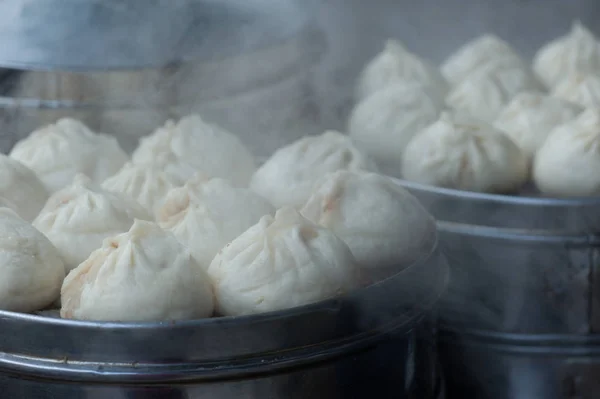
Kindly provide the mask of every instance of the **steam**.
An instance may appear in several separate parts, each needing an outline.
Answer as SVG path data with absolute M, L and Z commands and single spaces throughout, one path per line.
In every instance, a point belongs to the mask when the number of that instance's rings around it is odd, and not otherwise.
M 572 18 L 582 14 L 584 2 L 561 2 L 560 24 L 555 19 L 558 0 L 542 9 L 532 3 L 499 8 L 512 23 L 505 24 L 488 1 L 483 9 L 479 0 L 422 1 L 398 6 L 393 0 L 380 0 L 375 4 L 361 0 L 330 0 L 322 4 L 317 17 L 330 42 L 312 85 L 307 85 L 314 49 L 323 44 L 316 40 L 296 41 L 295 34 L 302 30 L 317 5 L 315 1 L 276 0 L 153 0 L 124 2 L 119 0 L 88 1 L 60 0 L 61 8 L 54 1 L 18 0 L 0 3 L 0 64 L 12 63 L 16 66 L 50 68 L 53 60 L 72 62 L 73 72 L 57 71 L 20 75 L 13 96 L 20 107 L 7 107 L 2 117 L 0 145 L 6 153 L 16 140 L 40 125 L 68 115 L 83 120 L 96 130 L 117 134 L 124 148 L 132 151 L 139 137 L 166 121 L 195 111 L 239 135 L 257 156 L 264 156 L 299 137 L 331 128 L 344 131 L 357 75 L 366 62 L 380 50 L 384 38 L 401 37 L 411 50 L 438 63 L 472 36 L 494 30 L 528 56 L 544 42 L 567 30 Z M 458 306 L 474 308 L 489 325 L 516 330 L 525 317 L 532 327 L 536 310 L 532 290 L 542 289 L 533 279 L 542 277 L 550 289 L 546 310 L 558 305 L 561 298 L 574 305 L 586 294 L 582 287 L 584 249 L 573 251 L 557 243 L 553 257 L 542 255 L 543 245 L 511 251 L 499 245 L 484 252 L 465 236 L 455 244 L 462 252 L 448 252 L 453 266 L 469 263 L 477 272 L 469 273 L 465 267 L 462 283 L 491 298 L 467 297 Z M 434 205 L 456 219 L 477 218 L 495 223 L 507 220 L 503 210 L 480 208 L 476 216 L 469 205 L 458 207 L 443 201 Z M 579 313 L 552 319 L 548 314 L 539 316 L 543 325 L 582 331 Z M 550 211 L 519 214 L 516 228 L 547 226 Z M 504 281 L 512 276 L 512 286 L 523 294 L 509 297 L 489 282 Z M 517 318 L 508 318 L 504 310 L 524 307 Z M 84 73 L 75 69 L 85 65 L 107 67 Z M 556 270 L 548 266 L 558 258 L 568 267 Z M 101 32 L 103 39 L 89 52 L 89 43 L 97 40 Z M 40 100 L 58 100 L 39 110 Z M 195 58 L 198 62 L 190 66 L 177 62 Z M 138 68 L 160 63 L 162 68 Z M 565 222 L 556 215 L 554 226 Z M 513 27 L 526 27 L 527 35 Z M 530 265 L 519 271 L 518 265 Z M 532 42 L 521 42 L 525 36 Z M 137 68 L 114 70 L 118 67 Z
M 309 74 L 323 43 L 311 35 L 309 23 L 318 3 L 314 0 L 299 2 L 292 0 L 156 0 L 123 2 L 119 0 L 87 1 L 61 0 L 59 7 L 55 1 L 16 0 L 0 7 L 0 44 L 5 44 L 0 53 L 0 64 L 44 70 L 30 73 L 17 71 L 0 75 L 4 98 L 0 98 L 0 106 L 6 110 L 2 122 L 3 130 L 0 145 L 5 153 L 15 142 L 39 126 L 66 116 L 81 119 L 95 130 L 116 134 L 125 150 L 133 151 L 140 136 L 147 134 L 170 118 L 178 118 L 193 112 L 200 112 L 207 120 L 217 123 L 239 135 L 257 155 L 268 155 L 278 147 L 307 133 L 318 133 L 317 120 L 309 104 Z
M 0 64 L 44 69 L 50 67 L 80 69 L 84 70 L 126 67 L 163 66 L 169 63 L 187 59 L 211 59 L 233 55 L 268 44 L 274 37 L 278 39 L 290 37 L 305 23 L 309 13 L 306 7 L 300 7 L 294 1 L 256 0 L 241 1 L 195 0 L 154 0 L 138 1 L 100 0 L 93 1 L 61 0 L 51 1 L 18 0 L 0 3 L 0 44 L 3 49 Z

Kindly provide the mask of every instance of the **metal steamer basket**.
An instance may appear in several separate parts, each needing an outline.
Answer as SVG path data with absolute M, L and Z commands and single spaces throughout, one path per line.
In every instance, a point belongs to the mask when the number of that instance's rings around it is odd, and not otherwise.
M 364 398 L 369 397 L 419 399 L 441 395 L 434 379 L 436 373 L 432 331 L 427 318 L 445 287 L 448 279 L 448 266 L 435 245 L 423 249 L 428 251 L 421 259 L 394 276 L 343 297 L 289 310 L 253 316 L 217 318 L 195 321 L 136 324 L 82 322 L 0 311 L 0 386 L 4 398 L 162 398 L 214 399 L 247 398 Z
M 275 0 L 160 0 L 134 1 L 112 0 L 18 0 L 0 3 L 0 148 L 4 153 L 36 127 L 66 116 L 80 119 L 98 131 L 114 134 L 126 150 L 132 150 L 140 137 L 168 119 L 195 112 L 237 133 L 257 156 L 268 156 L 277 148 L 305 134 L 320 133 L 319 115 L 313 104 L 310 80 L 313 68 L 325 49 L 325 39 L 312 22 L 309 1 Z M 438 399 L 443 394 L 436 361 L 433 316 L 435 306 L 448 281 L 448 267 L 435 242 L 423 243 L 423 257 L 392 277 L 338 298 L 290 310 L 248 317 L 142 324 L 76 322 L 45 316 L 0 312 L 0 389 L 2 398 L 83 398 L 87 399 L 154 398 L 218 399 L 363 398 L 375 395 L 381 398 Z
M 440 309 L 439 350 L 450 398 L 458 397 L 499 399 L 504 398 L 558 399 L 575 398 L 596 398 L 600 393 L 598 379 L 600 367 L 600 295 L 598 288 L 600 278 L 600 198 L 564 199 L 530 198 L 492 195 L 429 187 L 407 182 L 401 183 L 411 190 L 437 218 L 441 244 L 452 266 L 452 279 Z
M 598 272 L 599 265 L 600 199 L 562 200 L 484 195 L 433 188 L 401 182 L 428 207 L 437 219 L 441 245 L 452 268 L 449 292 L 444 298 L 438 346 L 449 398 L 490 399 L 588 399 L 600 397 L 600 342 Z M 329 0 L 341 9 L 343 29 L 336 25 L 327 25 L 332 48 L 338 53 L 338 60 L 329 64 L 319 76 L 325 83 L 320 86 L 322 102 L 329 111 L 332 125 L 344 130 L 354 101 L 353 90 L 358 75 L 366 63 L 380 51 L 386 38 L 398 38 L 412 51 L 438 64 L 467 41 L 486 33 L 494 33 L 509 43 L 526 58 L 547 42 L 567 33 L 576 18 L 599 35 L 600 2 L 591 0 L 502 0 L 427 0 L 418 2 L 405 0 Z

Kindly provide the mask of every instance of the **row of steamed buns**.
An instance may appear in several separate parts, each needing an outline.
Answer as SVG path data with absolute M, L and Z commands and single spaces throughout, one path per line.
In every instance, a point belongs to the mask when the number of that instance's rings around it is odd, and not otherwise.
M 356 91 L 357 103 L 350 116 L 348 130 L 356 145 L 378 163 L 388 174 L 424 184 L 473 191 L 496 193 L 517 193 L 527 181 L 533 181 L 542 193 L 549 196 L 588 196 L 600 194 L 600 44 L 596 37 L 579 22 L 574 22 L 570 33 L 543 46 L 535 55 L 531 66 L 507 43 L 494 35 L 486 34 L 469 42 L 455 52 L 438 68 L 408 50 L 399 41 L 389 40 L 383 51 L 367 64 L 358 81 Z
M 9 156 L 0 154 L 0 252 L 4 258 L 0 265 L 0 309 L 24 312 L 38 311 L 54 305 L 64 318 L 107 321 L 147 321 L 202 318 L 216 315 L 235 316 L 284 309 L 336 296 L 393 273 L 421 257 L 424 244 L 435 240 L 435 223 L 418 201 L 391 179 L 376 173 L 377 167 L 352 142 L 348 136 L 332 131 L 301 139 L 277 151 L 258 169 L 253 156 L 235 135 L 192 114 L 175 123 L 170 121 L 142 140 L 131 157 L 122 150 L 114 137 L 94 132 L 77 120 L 64 119 L 38 129 L 15 145 Z

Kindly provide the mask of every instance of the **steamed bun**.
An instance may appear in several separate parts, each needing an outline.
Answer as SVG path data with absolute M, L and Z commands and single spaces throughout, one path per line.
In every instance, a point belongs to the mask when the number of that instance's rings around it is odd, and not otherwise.
M 261 217 L 275 212 L 274 207 L 263 198 L 246 188 L 236 188 L 227 181 L 219 178 L 208 179 L 201 175 L 197 175 L 182 187 L 173 189 L 169 192 L 163 205 L 157 214 L 157 219 L 161 227 L 172 232 L 179 240 L 191 250 L 194 257 L 202 267 L 207 268 L 212 260 L 219 250 L 247 229 L 258 222 Z
M 311 194 L 315 182 L 324 174 L 338 170 L 366 170 L 373 171 L 377 169 L 374 163 L 365 155 L 355 147 L 348 136 L 335 131 L 327 131 L 319 136 L 307 136 L 279 149 L 256 171 L 251 180 L 250 187 L 277 207 L 288 206 L 301 207 Z
M 56 250 L 46 237 L 8 208 L 0 208 L 0 309 L 4 310 L 22 312 L 31 312 L 40 310 L 50 305 L 59 297 L 61 284 L 65 276 L 65 267 Z
M 600 195 L 600 111 L 596 109 L 590 109 L 585 111 L 575 119 L 554 129 L 536 155 L 533 167 L 533 177 L 536 184 L 542 193 L 559 197 Z
M 136 220 L 129 231 L 104 240 L 102 247 L 93 252 L 90 257 L 69 273 L 62 286 L 61 295 L 61 317 L 84 320 L 107 321 L 129 321 L 142 322 L 170 320 L 209 318 L 214 311 L 214 299 L 211 285 L 207 274 L 195 261 L 188 250 L 170 233 L 163 230 L 154 223 Z
M 14 210 L 17 206 L 5 198 L 4 197 L 0 197 L 0 208 L 8 208 L 14 212 L 15 212 Z
M 531 159 L 544 142 L 553 128 L 575 118 L 584 109 L 580 106 L 564 100 L 533 92 L 524 92 L 517 95 L 502 111 L 494 122 L 494 126 L 507 134 L 521 149 L 527 156 Z
M 359 79 L 356 91 L 356 96 L 359 100 L 365 98 L 379 90 L 384 89 L 398 80 L 411 80 L 433 88 L 438 91 L 440 96 L 444 96 L 447 89 L 447 83 L 437 68 L 427 62 L 416 55 L 411 53 L 397 40 L 390 39 L 386 41 L 383 51 L 367 64 Z
M 93 132 L 81 122 L 73 119 L 63 118 L 54 123 L 40 128 L 33 132 L 26 138 L 18 142 L 11 151 L 10 156 L 35 172 L 50 194 L 70 184 L 75 176 L 80 173 L 84 174 L 98 184 L 119 170 L 128 158 L 127 154 L 123 151 L 114 137 Z
M 436 120 L 443 107 L 443 99 L 426 87 L 415 82 L 407 81 L 399 81 L 387 88 L 376 93 L 357 104 L 351 114 L 348 127 L 350 136 L 358 148 L 362 150 L 377 162 L 379 166 L 393 174 L 399 174 L 400 157 L 410 139 L 420 130 Z
M 358 287 L 359 279 L 359 270 L 349 249 L 334 233 L 307 220 L 292 208 L 284 207 L 277 211 L 275 217 L 265 216 L 255 225 L 250 228 L 219 252 L 211 264 L 208 271 L 214 284 L 217 312 L 223 315 L 232 316 L 253 314 L 284 309 L 308 304 L 340 295 Z
M 133 162 L 137 164 L 156 163 L 181 184 L 193 177 L 196 172 L 202 172 L 214 177 L 229 179 L 235 186 L 247 186 L 249 180 L 256 168 L 253 156 L 237 136 L 215 125 L 207 123 L 199 115 L 190 115 L 180 120 L 176 123 L 170 120 L 163 126 L 150 135 L 141 139 L 138 147 L 132 155 Z
M 102 184 L 102 188 L 108 191 L 129 196 L 145 207 L 150 214 L 154 215 L 164 200 L 168 192 L 179 185 L 177 181 L 155 164 L 146 164 L 138 165 L 128 162 L 117 173 L 106 180 Z
M 529 70 L 521 64 L 517 64 L 507 59 L 502 59 L 489 62 L 462 81 L 451 90 L 446 98 L 446 105 L 451 109 L 491 123 L 505 106 L 519 93 L 525 91 L 539 91 L 541 87 Z
M 441 67 L 442 74 L 453 86 L 458 84 L 481 68 L 486 66 L 501 59 L 503 63 L 513 64 L 519 66 L 523 63 L 518 54 L 513 50 L 509 44 L 496 36 L 491 34 L 485 34 L 465 44 L 449 57 L 446 60 Z
M 435 186 L 472 191 L 496 193 L 504 193 L 516 191 L 525 183 L 528 177 L 528 169 L 527 158 L 515 143 L 504 134 L 484 122 L 472 118 L 444 113 L 439 120 L 418 134 L 407 146 L 403 159 L 403 177 L 407 180 Z
M 581 105 L 583 107 L 591 107 L 596 108 L 600 107 L 600 73 L 581 73 L 577 72 L 569 75 L 558 83 L 555 87 L 552 93 L 553 96 L 559 98 Z
M 306 218 L 332 231 L 348 245 L 359 265 L 364 268 L 379 269 L 388 268 L 397 271 L 421 257 L 424 242 L 432 243 L 435 239 L 435 221 L 421 205 L 417 199 L 390 178 L 373 173 L 338 171 L 322 178 L 316 186 L 314 192 L 301 211 Z
M 71 184 L 51 195 L 44 207 L 33 223 L 36 228 L 48 237 L 57 249 L 63 260 L 68 271 L 74 268 L 86 259 L 96 249 L 100 247 L 105 238 L 128 231 L 135 218 L 147 220 L 153 219 L 143 207 L 133 200 L 102 189 L 84 175 L 77 175 Z
M 536 53 L 533 63 L 533 69 L 540 79 L 549 87 L 553 87 L 566 77 L 574 73 L 586 73 L 596 71 L 600 68 L 600 46 L 595 36 L 585 27 L 579 21 L 575 21 L 572 26 L 571 31 L 566 35 L 552 41 L 544 46 Z
M 11 205 L 10 207 L 22 218 L 28 221 L 32 221 L 37 215 L 44 205 L 49 195 L 44 186 L 34 172 L 19 162 L 5 155 L 0 154 L 0 196 L 6 199 Z

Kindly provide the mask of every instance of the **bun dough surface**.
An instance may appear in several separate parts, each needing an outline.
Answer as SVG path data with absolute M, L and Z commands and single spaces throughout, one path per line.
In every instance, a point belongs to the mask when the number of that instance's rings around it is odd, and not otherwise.
M 464 116 L 444 113 L 439 120 L 422 131 L 408 144 L 403 159 L 403 177 L 407 180 L 435 186 L 472 191 L 496 193 L 507 193 L 517 191 L 528 179 L 528 169 L 527 158 L 515 143 L 507 136 L 484 122 Z
M 521 64 L 517 64 L 506 58 L 498 60 L 491 61 L 467 77 L 452 89 L 446 98 L 446 105 L 457 112 L 467 114 L 471 116 L 491 123 L 505 106 L 519 93 L 525 91 L 539 91 L 541 87 L 529 70 Z
M 8 208 L 0 208 L 0 309 L 19 312 L 31 312 L 43 309 L 51 304 L 59 297 L 61 284 L 65 276 L 65 267 L 56 250 L 46 237 Z
M 103 242 L 102 247 L 94 251 L 91 256 L 68 274 L 62 286 L 61 297 L 61 317 L 84 320 L 144 322 L 187 319 L 196 319 L 210 317 L 214 309 L 214 299 L 211 285 L 207 274 L 195 261 L 188 250 L 170 233 L 163 230 L 154 223 L 136 220 L 129 231 L 107 239 Z
M 5 155 L 0 154 L 0 197 L 5 198 L 8 202 L 12 204 L 11 208 L 22 218 L 30 222 L 35 218 L 44 205 L 49 195 L 43 184 L 33 171 L 19 162 Z
M 317 185 L 313 194 L 302 209 L 301 213 L 310 220 L 331 230 L 347 244 L 361 267 L 374 269 L 395 267 L 396 271 L 420 258 L 431 246 L 424 245 L 434 243 L 436 229 L 434 220 L 414 196 L 391 179 L 381 175 L 363 172 L 338 171 L 323 177 Z
M 210 265 L 209 272 L 214 285 L 218 313 L 231 316 L 253 314 L 285 309 L 308 304 L 343 294 L 357 287 L 359 280 L 359 270 L 349 249 L 334 233 L 307 220 L 292 208 L 285 207 L 277 211 L 275 217 L 265 216 L 255 225 L 249 229 L 220 251 Z
M 168 192 L 179 185 L 177 181 L 155 164 L 146 164 L 138 165 L 128 162 L 114 175 L 103 182 L 102 188 L 108 191 L 129 196 L 145 207 L 150 214 L 154 215 L 163 202 Z
M 52 195 L 40 213 L 32 224 L 47 237 L 54 244 L 62 258 L 68 271 L 74 268 L 90 256 L 92 251 L 100 247 L 104 239 L 129 230 L 135 218 L 147 220 L 153 219 L 143 207 L 133 200 L 102 189 L 85 176 L 78 174 L 70 185 Z
M 600 107 L 600 73 L 580 73 L 576 72 L 569 75 L 557 84 L 552 93 L 553 96 L 559 98 L 575 103 L 587 108 L 596 108 Z
M 387 88 L 376 93 L 357 104 L 351 114 L 348 127 L 350 136 L 357 146 L 378 163 L 381 168 L 388 170 L 391 174 L 398 175 L 401 161 L 401 155 L 410 139 L 419 131 L 437 119 L 443 107 L 443 100 L 425 86 L 412 81 L 400 81 Z
M 336 131 L 326 131 L 325 133 L 315 136 L 307 136 L 277 150 L 256 172 L 251 179 L 250 188 L 268 200 L 276 207 L 288 206 L 301 207 L 311 194 L 315 182 L 325 174 L 339 170 L 366 170 L 373 171 L 377 170 L 375 163 L 359 150 L 354 145 L 349 137 Z
M 17 207 L 14 204 L 5 198 L 4 197 L 0 197 L 0 208 L 7 208 L 15 212 L 14 209 Z
M 536 155 L 533 167 L 533 178 L 538 188 L 546 195 L 561 197 L 580 197 L 600 194 L 600 112 L 596 109 L 590 109 L 585 111 L 575 119 L 554 129 Z
M 26 138 L 18 142 L 11 151 L 10 156 L 34 171 L 50 194 L 70 184 L 75 176 L 80 173 L 84 174 L 98 184 L 119 170 L 128 159 L 128 155 L 123 151 L 114 137 L 107 135 L 93 132 L 81 122 L 73 119 L 63 118 L 54 123 L 40 128 L 33 132 Z
M 575 21 L 572 26 L 571 31 L 566 35 L 550 42 L 541 48 L 536 54 L 533 61 L 533 69 L 540 79 L 545 83 L 547 87 L 552 88 L 562 80 L 574 73 L 586 73 L 600 70 L 600 46 L 595 36 L 585 27 L 579 21 Z
M 132 155 L 133 162 L 137 164 L 157 163 L 165 172 L 173 177 L 181 184 L 193 177 L 195 173 L 202 172 L 208 175 L 228 179 L 236 186 L 247 186 L 249 180 L 256 167 L 253 156 L 237 136 L 213 124 L 206 123 L 199 115 L 190 115 L 176 122 L 169 121 L 150 135 L 141 139 L 138 147 Z
M 235 188 L 227 181 L 219 178 L 207 179 L 203 175 L 198 175 L 183 187 L 174 189 L 169 192 L 163 205 L 157 215 L 157 219 L 161 227 L 172 232 L 180 241 L 190 249 L 194 257 L 203 268 L 207 269 L 218 251 L 250 227 L 257 223 L 264 215 L 273 214 L 276 210 L 268 201 L 246 188 Z
M 435 90 L 439 92 L 439 96 L 443 97 L 448 88 L 447 83 L 438 69 L 416 55 L 410 52 L 397 40 L 390 39 L 386 41 L 383 51 L 370 61 L 360 75 L 356 91 L 356 95 L 357 99 L 361 100 L 378 91 L 386 88 L 391 84 L 399 80 L 403 80 L 414 81 L 433 88 Z
M 553 128 L 573 119 L 583 111 L 583 107 L 565 100 L 548 96 L 541 93 L 529 92 L 523 92 L 514 97 L 512 101 L 506 106 L 494 122 L 494 126 L 507 134 L 521 149 L 527 156 L 531 159 L 544 142 Z
M 521 66 L 522 62 L 518 54 L 513 50 L 509 44 L 496 36 L 491 34 L 486 34 L 472 40 L 461 47 L 449 57 L 446 60 L 441 67 L 442 74 L 451 85 L 456 85 L 473 74 L 479 69 L 486 66 L 491 62 L 501 60 L 505 63 Z

